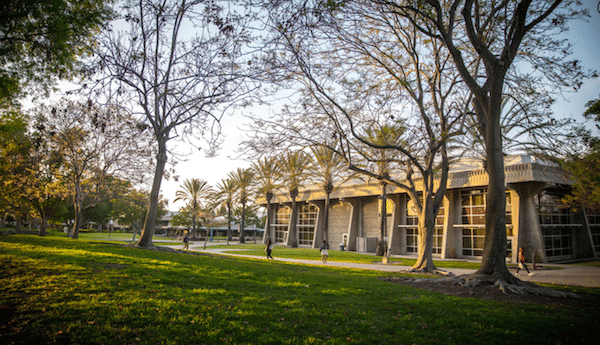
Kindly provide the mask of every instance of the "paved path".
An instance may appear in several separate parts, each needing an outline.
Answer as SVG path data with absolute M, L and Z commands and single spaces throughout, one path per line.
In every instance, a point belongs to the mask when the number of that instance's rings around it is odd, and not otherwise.
M 518 276 L 521 280 L 539 283 L 546 283 L 560 285 L 569 285 L 589 287 L 600 287 L 600 267 L 595 267 L 576 265 L 547 264 L 548 267 L 561 269 L 545 269 L 544 265 L 533 271 L 531 265 L 528 265 L 530 271 L 534 273 L 532 276 L 528 276 L 525 270 L 521 270 Z M 275 246 L 274 255 L 276 261 L 299 263 L 311 265 L 324 265 L 335 267 L 346 267 L 351 268 L 376 270 L 390 272 L 406 271 L 410 269 L 410 266 L 376 264 L 367 264 L 329 261 L 325 264 L 318 260 L 311 260 L 280 258 L 276 257 L 276 248 Z M 207 243 L 207 248 L 203 250 L 204 242 L 195 242 L 190 245 L 190 250 L 222 255 L 236 256 L 236 254 L 228 253 L 224 253 L 224 251 L 233 251 L 236 249 L 222 249 L 210 248 L 214 245 L 222 245 L 226 242 Z M 454 273 L 456 275 L 466 274 L 475 272 L 474 269 L 443 268 L 443 270 Z M 265 256 L 257 256 L 239 255 L 242 256 L 267 260 Z M 181 249 L 182 245 L 171 246 L 176 249 Z M 399 256 L 392 256 L 392 258 L 402 258 Z M 232 242 L 229 244 L 240 244 Z

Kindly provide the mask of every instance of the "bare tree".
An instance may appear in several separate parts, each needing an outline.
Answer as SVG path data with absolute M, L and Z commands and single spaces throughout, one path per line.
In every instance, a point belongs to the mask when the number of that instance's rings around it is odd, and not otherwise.
M 244 45 L 251 39 L 246 29 L 251 17 L 235 12 L 240 8 L 227 1 L 175 0 L 126 0 L 119 12 L 121 16 L 110 31 L 103 34 L 97 55 L 98 59 L 97 81 L 94 88 L 103 92 L 110 99 L 127 99 L 132 101 L 131 110 L 142 118 L 153 130 L 157 147 L 156 165 L 148 210 L 142 235 L 137 246 L 151 246 L 155 226 L 159 192 L 169 153 L 167 143 L 174 138 L 185 138 L 194 144 L 204 140 L 208 146 L 207 154 L 213 154 L 218 145 L 219 121 L 226 110 L 238 100 L 246 95 L 250 89 L 247 83 L 250 69 L 254 68 L 252 61 L 245 57 Z
M 469 94 L 458 87 L 458 73 L 449 62 L 450 56 L 442 44 L 425 37 L 407 20 L 397 20 L 378 8 L 346 3 L 333 11 L 322 11 L 321 3 L 285 3 L 271 11 L 270 23 L 277 34 L 273 39 L 277 49 L 271 61 L 282 76 L 282 82 L 289 80 L 300 84 L 301 94 L 295 104 L 288 104 L 274 120 L 257 119 L 253 128 L 255 135 L 246 142 L 251 150 L 259 151 L 261 146 L 282 147 L 336 143 L 329 147 L 343 158 L 350 169 L 381 181 L 383 187 L 393 185 L 406 190 L 419 211 L 421 244 L 418 263 L 414 270 L 434 270 L 431 250 L 433 238 L 435 216 L 443 201 L 449 167 L 448 144 L 460 133 L 462 116 L 465 112 Z M 377 168 L 388 164 L 395 174 Z M 383 229 L 378 253 L 383 254 Z M 396 130 L 377 136 L 376 132 L 384 133 L 386 128 Z M 385 211 L 382 215 L 382 225 L 385 230 Z M 434 182 L 436 178 L 441 181 L 437 186 Z M 401 169 L 403 176 L 397 174 Z
M 570 46 L 554 36 L 565 29 L 567 20 L 581 16 L 577 1 L 494 1 L 459 0 L 442 2 L 431 0 L 421 2 L 393 0 L 373 0 L 366 2 L 362 1 L 324 2 L 317 1 L 291 2 L 268 2 L 274 8 L 270 18 L 279 34 L 275 42 L 290 58 L 287 63 L 297 67 L 294 74 L 303 76 L 300 81 L 315 97 L 322 107 L 323 112 L 331 114 L 330 118 L 336 120 L 333 109 L 346 116 L 355 115 L 364 108 L 350 108 L 348 98 L 325 96 L 344 89 L 339 83 L 332 82 L 330 76 L 341 76 L 359 86 L 369 84 L 352 77 L 364 68 L 367 79 L 377 76 L 368 67 L 390 57 L 414 56 L 423 57 L 451 56 L 439 60 L 444 68 L 452 71 L 450 79 L 439 79 L 439 85 L 461 84 L 463 92 L 462 101 L 446 103 L 459 114 L 472 113 L 478 134 L 483 138 L 487 169 L 490 180 L 486 218 L 487 226 L 483 263 L 478 273 L 501 284 L 519 282 L 506 269 L 505 258 L 506 250 L 505 201 L 502 130 L 500 123 L 504 114 L 501 105 L 506 98 L 505 89 L 507 85 L 516 86 L 529 78 L 537 86 L 550 92 L 568 87 L 577 87 L 589 73 L 583 72 L 576 61 L 569 61 Z M 349 63 L 329 64 L 322 60 L 340 53 L 354 50 L 365 51 L 350 40 L 339 39 L 339 27 L 357 36 L 366 31 L 366 44 L 375 52 L 369 60 L 370 64 L 360 64 L 352 60 L 337 60 Z M 444 46 L 437 50 L 443 54 L 420 54 L 423 50 L 395 42 L 376 41 L 380 35 L 396 36 L 400 27 L 413 31 L 416 41 L 436 41 Z M 403 23 L 373 30 L 363 18 L 381 23 Z M 338 126 L 344 136 L 356 132 L 358 125 Z M 446 146 L 452 135 L 445 128 L 436 133 L 445 133 L 439 143 Z M 400 66 L 385 64 L 383 70 L 393 75 Z M 417 79 L 405 76 L 397 81 L 402 86 Z M 445 98 L 436 97 L 429 105 L 438 111 L 438 101 Z M 290 122 L 291 133 L 298 133 L 299 124 Z M 383 108 L 389 98 L 380 98 L 377 107 Z M 447 146 L 439 151 L 442 156 L 452 151 Z M 433 200 L 439 201 L 443 193 L 432 193 Z M 384 78 L 381 84 L 389 85 L 390 78 Z M 444 169 L 434 171 L 442 171 L 440 180 L 444 181 Z M 333 44 L 330 38 L 337 40 L 339 44 Z M 528 63 L 532 69 L 523 68 Z M 514 67 L 517 60 L 520 68 Z M 426 70 L 418 67 L 419 73 Z
M 504 91 L 507 85 L 529 78 L 559 90 L 568 87 L 578 87 L 585 76 L 576 61 L 569 61 L 570 46 L 554 36 L 565 29 L 568 20 L 582 15 L 577 1 L 553 0 L 486 1 L 466 0 L 447 1 L 427 0 L 418 4 L 408 1 L 371 0 L 375 6 L 382 6 L 391 15 L 409 20 L 425 36 L 442 42 L 452 56 L 452 61 L 463 81 L 473 95 L 473 105 L 477 129 L 483 139 L 489 183 L 487 198 L 486 219 L 486 231 L 482 264 L 477 274 L 500 284 L 518 284 L 518 279 L 510 274 L 505 263 L 507 248 L 506 239 L 504 153 L 501 122 L 503 117 L 502 106 Z M 528 63 L 533 68 L 528 71 L 525 67 Z
M 120 108 L 113 106 L 100 107 L 90 102 L 82 103 L 65 100 L 51 107 L 42 106 L 36 110 L 37 126 L 41 136 L 46 137 L 54 152 L 59 156 L 56 163 L 60 172 L 68 181 L 75 212 L 74 221 L 69 237 L 78 238 L 84 209 L 97 205 L 105 191 L 111 188 L 111 184 L 115 177 L 125 180 L 142 181 L 146 167 L 150 162 L 149 136 L 145 135 L 145 127 L 132 118 Z
M 361 153 L 360 157 L 365 163 L 361 164 L 359 161 L 351 165 L 350 169 L 355 170 L 361 173 L 380 180 L 381 188 L 382 192 L 380 196 L 380 230 L 379 239 L 376 252 L 377 256 L 389 256 L 387 245 L 385 238 L 388 237 L 387 212 L 387 190 L 388 182 L 392 177 L 392 172 L 398 172 L 398 168 L 393 166 L 399 155 L 398 150 L 377 148 L 367 145 L 363 151 L 358 151 Z M 374 127 L 365 129 L 365 138 L 370 143 L 380 146 L 390 145 L 401 146 L 405 143 L 402 142 L 405 130 L 403 127 L 390 125 L 380 126 L 374 124 Z
M 309 180 L 314 182 L 322 188 L 326 196 L 323 209 L 324 215 L 324 231 L 322 235 L 322 240 L 329 241 L 328 235 L 329 231 L 329 211 L 331 202 L 330 197 L 335 188 L 350 179 L 353 175 L 348 170 L 342 157 L 326 145 L 310 146 L 313 164 L 309 166 Z M 315 247 L 322 241 L 315 239 Z

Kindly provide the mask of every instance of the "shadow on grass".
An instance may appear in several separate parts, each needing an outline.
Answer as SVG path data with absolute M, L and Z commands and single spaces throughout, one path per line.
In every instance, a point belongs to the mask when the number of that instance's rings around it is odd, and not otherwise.
M 594 326 L 599 317 L 574 310 L 568 311 L 530 305 L 513 305 L 454 297 L 384 282 L 376 278 L 381 275 L 398 276 L 388 273 L 305 265 L 241 258 L 188 255 L 120 246 L 95 244 L 67 239 L 17 235 L 0 237 L 1 283 L 0 306 L 0 343 L 29 344 L 33 343 L 138 344 L 227 343 L 246 344 L 336 344 L 343 343 L 380 344 L 417 343 L 421 344 L 491 342 L 514 343 L 580 343 L 592 336 L 576 330 Z

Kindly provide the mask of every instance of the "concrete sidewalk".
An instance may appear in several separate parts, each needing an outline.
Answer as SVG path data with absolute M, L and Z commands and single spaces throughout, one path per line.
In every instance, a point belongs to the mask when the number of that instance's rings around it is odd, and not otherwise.
M 562 285 L 567 285 L 589 287 L 600 287 L 600 268 L 596 267 L 576 265 L 544 264 L 539 266 L 534 272 L 532 265 L 528 265 L 529 271 L 534 273 L 530 277 L 524 269 L 519 271 L 518 278 L 524 281 Z M 322 263 L 318 257 L 313 260 L 280 258 L 277 257 L 276 247 L 273 254 L 275 261 L 279 261 L 312 265 L 323 265 L 334 267 L 343 267 L 359 269 L 366 269 L 390 272 L 397 272 L 410 270 L 410 266 L 405 266 L 393 264 L 383 264 L 379 263 L 367 264 L 329 261 L 325 264 Z M 208 242 L 206 249 L 203 249 L 205 242 L 195 242 L 189 246 L 191 251 L 195 251 L 221 255 L 237 256 L 236 254 L 228 253 L 224 253 L 224 251 L 234 251 L 237 249 L 221 249 L 211 248 L 212 246 L 227 244 L 224 242 Z M 443 268 L 442 270 L 458 275 L 473 273 L 474 269 Z M 241 256 L 267 260 L 266 256 L 258 256 L 238 255 Z M 183 245 L 168 246 L 175 249 L 181 249 Z M 335 250 L 330 250 L 330 257 L 335 256 Z M 240 244 L 236 242 L 230 242 L 231 245 Z M 403 257 L 397 256 L 391 258 L 400 259 Z

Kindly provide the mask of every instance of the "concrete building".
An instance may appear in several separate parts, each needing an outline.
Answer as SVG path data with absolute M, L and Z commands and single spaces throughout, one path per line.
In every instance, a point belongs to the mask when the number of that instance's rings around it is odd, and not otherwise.
M 537 262 L 564 261 L 597 257 L 600 250 L 600 216 L 587 214 L 584 210 L 577 212 L 560 207 L 560 198 L 569 192 L 572 182 L 564 171 L 555 166 L 528 156 L 508 156 L 505 162 L 507 207 L 506 211 L 508 247 L 508 260 L 515 263 L 518 247 L 524 247 L 526 256 L 530 261 L 534 255 Z M 451 167 L 448 183 L 448 189 L 443 206 L 437 216 L 434 240 L 434 257 L 479 259 L 482 255 L 485 232 L 485 213 L 488 176 L 480 161 L 472 159 L 461 161 Z M 362 183 L 348 183 L 335 189 L 331 195 L 328 238 L 331 248 L 343 245 L 348 251 L 374 252 L 380 232 L 382 186 L 378 183 Z M 416 255 L 418 249 L 417 218 L 407 194 L 399 188 L 387 185 L 387 245 L 391 254 Z M 301 190 L 298 199 L 297 242 L 300 247 L 318 248 L 324 239 L 324 218 L 325 192 L 315 187 Z M 291 200 L 286 193 L 277 193 L 271 202 L 270 223 L 271 231 L 265 231 L 276 243 L 288 245 L 293 242 L 289 235 L 291 212 Z

